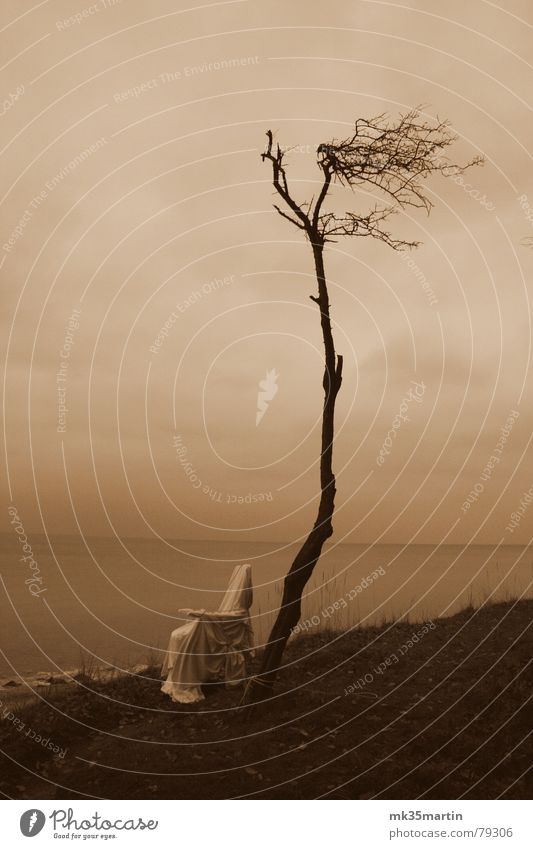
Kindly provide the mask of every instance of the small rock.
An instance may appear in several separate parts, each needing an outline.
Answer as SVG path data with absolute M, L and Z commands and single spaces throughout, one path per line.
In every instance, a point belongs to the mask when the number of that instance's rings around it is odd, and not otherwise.
M 7 688 L 8 687 L 16 687 L 20 686 L 20 682 L 14 681 L 15 680 L 10 680 L 8 681 L 3 683 L 2 686 Z

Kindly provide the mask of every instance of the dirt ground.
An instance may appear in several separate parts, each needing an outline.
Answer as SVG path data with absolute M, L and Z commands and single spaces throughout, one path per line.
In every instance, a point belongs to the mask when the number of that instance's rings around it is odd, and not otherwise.
M 5 798 L 58 799 L 95 798 L 351 798 L 435 798 L 531 798 L 532 788 L 533 600 L 489 605 L 426 625 L 399 623 L 335 634 L 308 635 L 290 642 L 274 696 L 255 717 L 239 706 L 243 690 L 213 686 L 199 705 L 179 706 L 160 692 L 159 669 L 104 682 L 81 678 L 74 687 L 53 686 L 38 700 L 19 704 L 15 694 L 0 726 L 1 769 L 0 791 Z

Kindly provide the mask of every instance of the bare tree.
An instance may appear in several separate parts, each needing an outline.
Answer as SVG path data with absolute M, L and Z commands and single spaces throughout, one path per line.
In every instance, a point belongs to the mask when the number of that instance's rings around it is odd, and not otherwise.
M 456 140 L 447 121 L 426 122 L 415 108 L 392 122 L 383 114 L 371 119 L 357 119 L 353 132 L 347 139 L 318 145 L 317 164 L 321 171 L 321 186 L 316 198 L 298 204 L 290 190 L 284 161 L 285 153 L 278 144 L 274 147 L 272 130 L 267 132 L 268 143 L 261 159 L 271 164 L 273 185 L 284 206 L 273 205 L 279 214 L 304 233 L 312 249 L 317 283 L 317 294 L 309 296 L 319 307 L 324 349 L 323 406 L 320 463 L 320 481 L 321 493 L 316 521 L 295 558 L 285 579 L 282 602 L 263 655 L 259 674 L 250 680 L 245 697 L 245 703 L 258 702 L 270 695 L 288 638 L 300 619 L 302 593 L 320 557 L 324 543 L 332 535 L 336 485 L 332 464 L 335 404 L 342 380 L 343 358 L 336 353 L 331 324 L 329 297 L 323 257 L 325 244 L 343 236 L 377 238 L 395 250 L 415 247 L 418 243 L 394 238 L 386 228 L 387 219 L 408 206 L 430 212 L 432 204 L 424 190 L 424 180 L 435 173 L 452 176 L 483 160 L 478 156 L 463 166 L 454 165 L 447 157 L 446 150 Z M 385 200 L 364 213 L 346 212 L 343 216 L 323 209 L 333 183 L 356 190 L 360 187 L 382 196 Z

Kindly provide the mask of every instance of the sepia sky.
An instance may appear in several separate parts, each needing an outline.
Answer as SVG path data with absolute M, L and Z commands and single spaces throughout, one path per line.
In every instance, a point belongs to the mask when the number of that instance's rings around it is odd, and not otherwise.
M 531 357 L 533 194 L 533 10 L 526 0 L 464 2 L 352 0 L 331 3 L 242 0 L 228 2 L 6 0 L 2 3 L 0 268 L 4 407 L 3 492 L 30 532 L 287 541 L 301 537 L 315 521 L 323 362 L 311 251 L 302 234 L 275 213 L 269 169 L 259 158 L 269 128 L 281 145 L 294 148 L 287 156 L 289 181 L 297 199 L 310 198 L 317 189 L 316 145 L 349 135 L 355 119 L 420 106 L 425 117 L 449 119 L 458 138 L 450 154 L 460 163 L 482 153 L 486 164 L 466 172 L 463 185 L 440 176 L 426 183 L 434 208 L 429 217 L 415 209 L 391 219 L 394 234 L 424 243 L 406 257 L 371 239 L 345 239 L 328 246 L 325 257 L 337 350 L 344 355 L 344 380 L 337 404 L 335 541 L 340 542 L 527 543 L 531 536 L 533 480 L 533 395 Z M 364 211 L 377 196 L 333 187 L 332 208 Z M 257 425 L 258 393 L 273 395 Z

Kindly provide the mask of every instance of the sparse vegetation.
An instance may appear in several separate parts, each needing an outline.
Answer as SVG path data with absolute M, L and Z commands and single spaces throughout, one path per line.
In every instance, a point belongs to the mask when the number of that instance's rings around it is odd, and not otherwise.
M 357 680 L 379 666 L 412 636 L 413 623 L 394 623 L 337 633 L 322 632 L 297 638 L 287 646 L 279 688 L 262 717 L 243 726 L 238 691 L 213 686 L 205 702 L 190 706 L 176 706 L 160 693 L 159 667 L 111 679 L 52 686 L 41 701 L 21 707 L 19 715 L 26 725 L 39 730 L 67 752 L 63 759 L 26 738 L 5 720 L 0 725 L 2 764 L 0 788 L 4 795 L 25 798 L 219 798 L 250 796 L 261 798 L 315 798 L 324 794 L 339 798 L 528 798 L 531 774 L 530 723 L 533 677 L 531 673 L 533 600 L 484 605 L 438 621 L 417 644 L 364 687 L 353 687 Z

